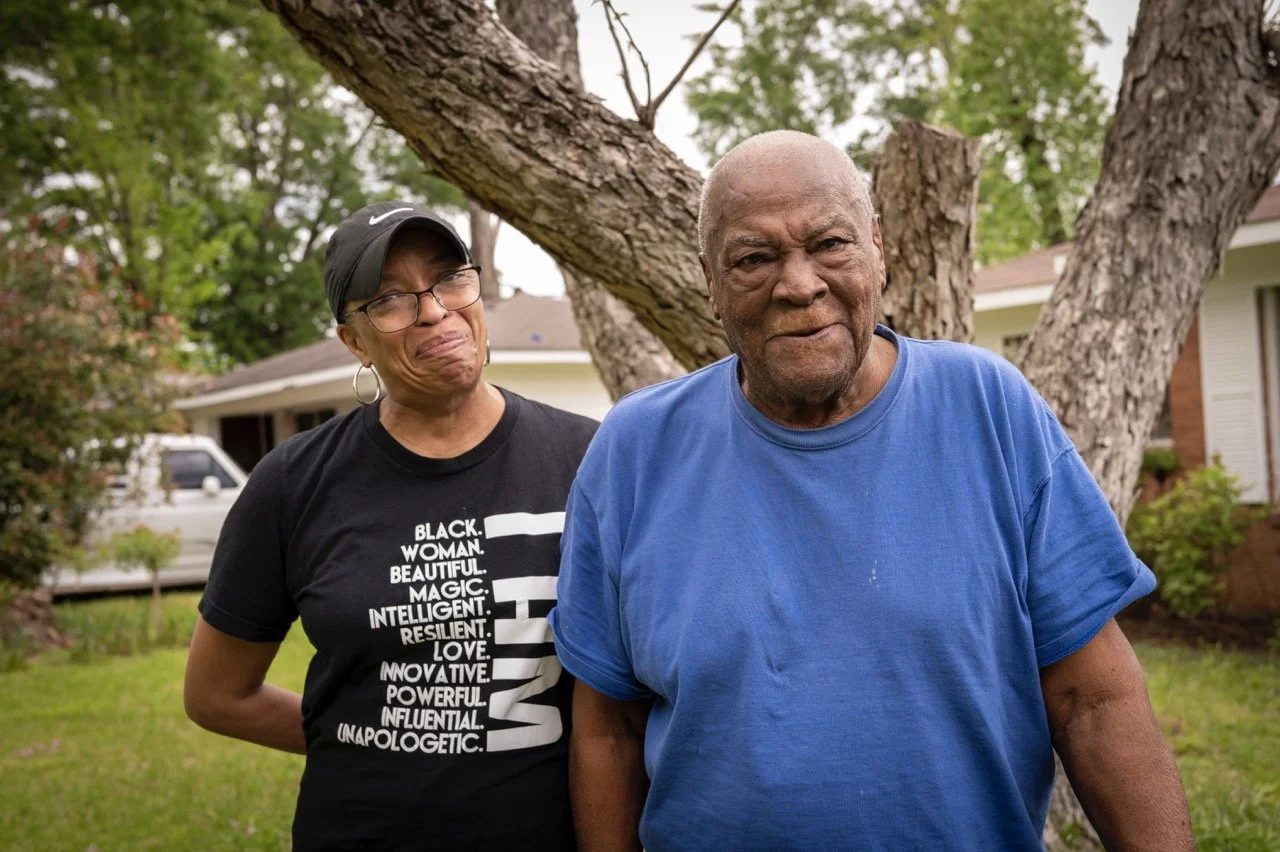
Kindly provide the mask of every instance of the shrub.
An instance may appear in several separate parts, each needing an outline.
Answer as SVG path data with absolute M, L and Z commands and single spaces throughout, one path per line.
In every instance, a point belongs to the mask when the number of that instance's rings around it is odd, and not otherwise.
M 1220 573 L 1227 568 L 1227 555 L 1243 541 L 1245 532 L 1252 523 L 1265 515 L 1266 509 L 1246 509 L 1239 504 L 1242 490 L 1237 477 L 1230 474 L 1216 461 L 1211 465 L 1191 471 L 1161 497 L 1134 510 L 1126 528 L 1131 547 L 1153 570 L 1159 581 L 1158 594 L 1174 613 L 1183 617 L 1194 617 L 1211 606 L 1217 593 Z
M 1151 476 L 1158 482 L 1163 484 L 1168 478 L 1181 469 L 1181 461 L 1175 450 L 1171 448 L 1154 447 L 1144 450 L 1141 466 L 1141 472 Z
M 52 565 L 73 562 L 105 490 L 107 466 L 123 463 L 166 406 L 167 394 L 156 373 L 176 329 L 162 318 L 141 330 L 97 279 L 88 259 L 77 265 L 67 264 L 62 247 L 31 238 L 0 249 L 0 391 L 0 543 L 0 579 L 31 588 Z
M 160 572 L 172 563 L 181 550 L 181 539 L 177 533 L 158 533 L 143 525 L 139 525 L 130 531 L 114 533 L 105 546 L 105 555 L 122 570 L 145 569 L 152 577 L 152 621 L 153 633 L 158 636 L 163 628 L 161 611 Z
M 139 596 L 124 595 L 85 601 L 60 602 L 55 608 L 56 626 L 68 643 L 68 658 L 73 662 L 89 662 L 108 656 L 125 656 L 147 653 L 155 649 L 185 647 L 193 632 L 198 615 L 193 596 L 189 592 L 163 595 L 161 627 L 157 633 L 151 602 Z

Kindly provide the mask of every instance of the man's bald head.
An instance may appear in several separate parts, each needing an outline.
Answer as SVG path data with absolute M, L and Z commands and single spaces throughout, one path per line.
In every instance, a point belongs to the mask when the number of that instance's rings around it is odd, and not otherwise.
M 798 162 L 825 172 L 847 190 L 852 208 L 873 216 L 874 208 L 867 188 L 856 166 L 846 153 L 832 143 L 810 134 L 788 130 L 777 130 L 756 135 L 735 146 L 714 166 L 702 188 L 698 220 L 699 251 L 707 257 L 720 225 L 720 206 L 726 189 L 738 189 L 751 183 L 753 177 L 775 174 L 782 168 L 793 168 Z

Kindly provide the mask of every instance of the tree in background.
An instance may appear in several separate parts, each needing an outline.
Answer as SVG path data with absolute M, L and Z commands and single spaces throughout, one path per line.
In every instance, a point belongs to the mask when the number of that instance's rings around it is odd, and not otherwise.
M 1086 46 L 1106 44 L 1100 28 L 1086 13 L 1084 0 L 762 0 L 735 17 L 739 40 L 712 47 L 714 69 L 691 80 L 686 100 L 698 119 L 697 140 L 713 161 L 743 138 L 763 130 L 784 127 L 818 133 L 856 136 L 850 150 L 865 165 L 892 125 L 906 118 L 951 126 L 982 141 L 986 163 L 982 181 L 977 243 L 978 260 L 990 262 L 1070 239 L 1072 223 L 1096 180 L 1107 111 L 1106 99 L 1093 71 L 1083 63 Z
M 177 532 L 159 533 L 141 524 L 130 530 L 114 533 L 103 547 L 102 557 L 109 560 L 120 570 L 128 571 L 140 569 L 145 570 L 151 578 L 151 639 L 158 639 L 162 629 L 163 618 L 160 573 L 170 567 L 181 551 L 181 539 Z
M 0 584 L 34 587 L 51 564 L 72 562 L 107 486 L 107 469 L 125 463 L 145 433 L 155 427 L 167 404 L 167 395 L 157 373 L 176 337 L 173 322 L 156 316 L 145 332 L 120 313 L 87 257 L 68 264 L 62 247 L 46 240 L 26 239 L 0 251 L 0 392 L 0 542 Z
M 59 223 L 61 239 L 89 249 L 100 260 L 103 285 L 118 287 L 143 320 L 171 313 L 213 366 L 248 361 L 319 339 L 331 321 L 320 281 L 326 230 L 373 197 L 396 194 L 459 210 L 464 199 L 449 185 L 425 175 L 416 158 L 354 98 L 344 94 L 261 6 L 237 0 L 123 0 L 110 4 L 14 0 L 0 6 L 0 155 L 9 167 L 0 177 L 0 207 L 12 233 L 23 231 L 14 224 L 34 214 L 48 236 Z

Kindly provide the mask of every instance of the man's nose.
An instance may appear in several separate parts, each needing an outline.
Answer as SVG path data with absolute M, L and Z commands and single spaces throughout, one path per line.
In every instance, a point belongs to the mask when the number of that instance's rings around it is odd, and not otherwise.
M 829 289 L 827 284 L 817 273 L 815 266 L 807 252 L 790 252 L 783 256 L 780 271 L 780 278 L 773 290 L 774 299 L 802 306 L 806 306 L 825 295 Z

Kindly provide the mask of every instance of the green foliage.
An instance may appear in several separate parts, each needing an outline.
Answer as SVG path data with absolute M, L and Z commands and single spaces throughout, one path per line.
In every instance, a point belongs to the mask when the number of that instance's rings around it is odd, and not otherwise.
M 124 462 L 167 405 L 168 395 L 156 372 L 173 340 L 173 324 L 157 316 L 146 331 L 137 330 L 93 274 L 91 263 L 67 264 L 59 247 L 35 239 L 0 250 L 0 408 L 5 414 L 0 420 L 0 578 L 21 586 L 36 586 L 43 572 L 55 562 L 73 560 L 106 487 L 106 467 Z
M 104 556 L 122 570 L 145 569 L 152 578 L 151 635 L 158 637 L 163 633 L 164 621 L 159 573 L 172 563 L 181 550 L 181 537 L 176 533 L 158 533 L 143 525 L 138 525 L 131 531 L 114 533 L 104 546 Z
M 142 524 L 129 531 L 114 533 L 105 545 L 107 556 L 122 570 L 142 569 L 154 576 L 169 566 L 178 555 L 181 549 L 180 537 L 175 533 L 158 533 Z
M 0 674 L 26 669 L 29 656 L 36 651 L 34 640 L 17 626 L 10 616 L 11 608 L 21 589 L 14 583 L 0 578 Z
M 1165 481 L 1182 467 L 1181 460 L 1173 448 L 1152 447 L 1145 449 L 1141 464 L 1141 473 L 1153 477 L 1160 482 Z
M 72 662 L 87 663 L 109 656 L 128 656 L 165 648 L 186 647 L 194 630 L 197 614 L 188 594 L 167 594 L 162 597 L 160 628 L 153 630 L 153 610 L 146 599 L 133 596 L 110 597 L 92 601 L 64 603 L 57 606 L 55 617 L 57 630 L 69 643 L 68 657 Z
M 1267 655 L 1233 652 L 1215 648 L 1200 650 L 1135 642 L 1135 649 L 1145 673 L 1153 707 L 1162 730 L 1174 753 L 1187 790 L 1197 847 L 1202 852 L 1236 852 L 1280 849 L 1280 791 L 1274 767 L 1280 766 L 1280 659 Z
M 1238 478 L 1216 463 L 1190 472 L 1161 497 L 1134 510 L 1126 527 L 1131 548 L 1152 568 L 1159 581 L 1158 595 L 1180 617 L 1194 617 L 1212 606 L 1218 586 L 1218 577 L 1227 566 L 1227 555 L 1244 540 L 1244 533 L 1251 524 L 1265 515 L 1265 509 L 1250 510 L 1240 506 L 1241 488 Z
M 9 0 L 0 6 L 0 157 L 8 166 L 0 176 L 0 208 L 12 221 L 31 214 L 45 230 L 65 222 L 67 239 L 90 247 L 102 261 L 102 275 L 124 289 L 145 314 L 173 313 L 213 366 L 251 360 L 318 339 L 330 322 L 320 279 L 326 231 L 375 196 L 398 195 L 461 208 L 458 190 L 426 177 L 411 152 L 358 101 L 341 90 L 260 3 L 235 0 L 120 0 L 110 3 Z
M 1086 46 L 1106 43 L 1097 24 L 1086 15 L 1085 0 L 762 0 L 734 15 L 740 38 L 711 46 L 712 70 L 689 81 L 686 100 L 698 119 L 696 139 L 713 161 L 742 139 L 764 130 L 788 128 L 834 136 L 856 135 L 850 152 L 865 166 L 892 124 L 908 117 L 950 126 L 983 139 L 985 164 L 979 201 L 978 256 L 985 263 L 1069 239 L 1073 221 L 1097 176 L 1107 104 L 1093 71 L 1083 64 Z

